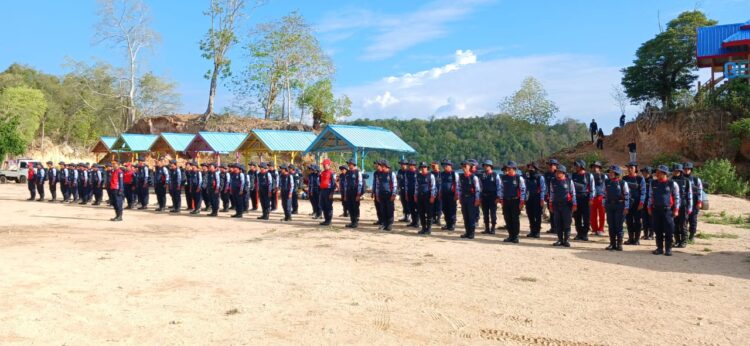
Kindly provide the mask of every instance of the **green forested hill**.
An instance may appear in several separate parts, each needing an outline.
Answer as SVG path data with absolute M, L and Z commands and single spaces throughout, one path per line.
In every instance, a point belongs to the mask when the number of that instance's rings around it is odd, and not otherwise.
M 374 120 L 364 119 L 348 122 L 353 125 L 378 126 L 392 130 L 418 151 L 417 160 L 431 161 L 446 158 L 457 161 L 469 158 L 488 159 L 498 162 L 513 160 L 524 164 L 580 142 L 588 138 L 587 127 L 582 123 L 569 119 L 550 126 L 534 126 L 525 121 L 514 119 L 508 116 L 498 115 L 469 118 L 447 118 L 431 120 L 393 120 Z

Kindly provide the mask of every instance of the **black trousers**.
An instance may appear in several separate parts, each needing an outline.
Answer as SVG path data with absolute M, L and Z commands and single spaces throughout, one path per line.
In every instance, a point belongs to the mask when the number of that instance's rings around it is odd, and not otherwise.
M 688 222 L 687 207 L 683 206 L 679 208 L 678 216 L 674 218 L 674 239 L 675 243 L 687 242 L 688 236 Z
M 656 236 L 656 245 L 658 250 L 669 250 L 672 248 L 675 225 L 672 210 L 668 208 L 658 208 L 654 207 L 652 211 L 652 226 Z
M 202 192 L 203 191 L 198 188 L 192 190 L 191 192 L 193 205 L 192 208 L 194 210 L 200 210 L 202 202 Z
M 320 196 L 319 203 L 320 210 L 322 211 L 324 218 L 326 222 L 331 222 L 333 215 L 333 190 L 329 188 L 330 189 L 321 189 L 319 195 Z
M 271 202 L 272 196 L 269 196 L 273 193 L 266 190 L 265 190 L 261 188 L 258 192 L 258 196 L 260 204 L 260 207 L 262 211 L 263 215 L 267 215 L 270 211 L 271 207 Z
M 156 197 L 157 199 L 157 204 L 159 209 L 164 209 L 166 206 L 166 197 L 167 189 L 165 185 L 160 184 L 156 184 L 154 188 Z
M 293 210 L 293 203 L 292 196 L 290 196 L 290 192 L 288 191 L 281 190 L 280 195 L 280 197 L 285 219 L 287 218 L 291 218 L 291 217 Z
M 377 197 L 376 197 L 374 201 L 374 203 L 376 211 L 377 222 L 382 225 L 383 223 L 382 208 L 381 210 L 380 203 Z
M 541 234 L 541 229 L 543 208 L 541 204 L 541 199 L 538 197 L 530 197 L 526 205 L 526 211 L 530 226 L 530 234 Z
M 447 227 L 454 227 L 456 223 L 457 205 L 455 198 L 455 194 L 451 191 L 441 192 L 441 207 L 445 222 Z
M 174 210 L 179 211 L 181 208 L 181 200 L 182 202 L 181 194 L 182 190 L 178 188 L 174 188 L 170 190 L 170 192 L 172 201 L 172 205 Z
M 473 237 L 475 233 L 476 221 L 476 212 L 477 208 L 474 204 L 475 202 L 475 198 L 473 195 L 468 197 L 461 197 L 460 200 L 462 210 L 462 214 L 465 231 L 466 235 Z
M 252 207 L 253 210 L 257 210 L 258 208 L 258 194 L 257 190 L 253 189 L 254 190 L 249 190 L 249 197 Z
M 352 224 L 357 224 L 359 220 L 360 210 L 360 201 L 356 201 L 356 191 L 351 193 L 347 193 L 345 200 L 350 220 Z
M 423 230 L 431 230 L 433 207 L 433 203 L 430 202 L 431 195 L 427 194 L 419 194 L 417 197 L 417 208 L 420 225 Z
M 411 222 L 414 224 L 418 224 L 420 222 L 419 219 L 418 201 L 414 199 L 417 197 L 413 194 L 407 194 L 408 202 L 408 206 L 409 214 L 411 218 Z
M 111 194 L 113 197 L 113 201 L 112 205 L 117 217 L 121 217 L 123 213 L 123 200 L 124 194 L 120 192 L 115 190 L 111 190 Z
M 615 204 L 609 204 L 605 206 L 605 210 L 607 219 L 608 231 L 611 241 L 614 241 L 616 239 L 622 239 L 624 233 L 623 229 L 624 219 L 624 203 L 619 203 Z
M 377 201 L 379 219 L 384 227 L 388 227 L 393 225 L 394 219 L 394 201 L 391 200 L 391 193 L 380 193 L 379 201 Z
M 439 222 L 442 215 L 442 202 L 440 198 L 436 197 L 435 201 L 433 204 L 432 219 L 435 223 Z
M 297 189 L 295 189 L 292 193 L 292 198 L 291 203 L 292 201 L 292 213 L 294 214 L 298 213 L 298 209 L 299 207 L 298 202 L 298 198 L 299 198 Z
M 210 203 L 210 199 L 208 195 L 208 189 L 202 189 L 201 192 L 201 197 L 205 208 L 207 209 L 211 207 Z M 199 206 L 198 206 L 199 208 L 201 207 Z
M 517 238 L 520 233 L 520 199 L 504 199 L 502 207 L 503 216 L 510 238 Z
M 227 210 L 229 209 L 230 203 L 230 198 L 231 194 L 227 192 L 222 191 L 221 193 L 222 209 L 226 211 Z
M 35 182 L 32 181 L 28 181 L 27 183 L 27 187 L 30 193 L 30 198 L 32 199 L 36 199 L 36 186 Z
M 132 184 L 124 184 L 124 195 L 125 199 L 127 202 L 127 206 L 130 207 L 132 206 L 134 197 L 134 185 Z
M 649 235 L 653 235 L 653 230 L 652 226 L 651 217 L 648 213 L 646 209 L 640 211 L 642 228 L 644 232 L 644 234 Z
M 689 230 L 689 240 L 692 240 L 697 231 L 697 227 L 698 217 L 700 210 L 697 205 L 697 201 L 694 201 L 692 213 L 688 218 Z
M 317 216 L 321 216 L 320 199 L 320 194 L 319 190 L 315 189 L 311 189 L 310 191 L 310 195 L 309 197 L 313 212 L 313 215 Z
M 554 203 L 553 206 L 554 213 L 553 216 L 553 229 L 556 230 L 559 241 L 567 241 L 569 237 L 571 229 L 572 215 L 572 203 Z
M 50 193 L 52 200 L 56 200 L 57 198 L 57 183 L 50 183 L 49 186 Z
M 65 183 L 61 183 L 61 190 L 63 197 L 63 201 L 68 201 L 70 198 L 70 190 L 68 185 L 67 182 Z
M 246 206 L 244 205 L 245 201 L 244 195 L 241 191 L 237 190 L 239 191 L 232 191 L 232 199 L 234 204 L 235 210 L 235 215 L 239 215 L 241 216 L 245 212 Z
M 74 201 L 77 201 L 79 198 L 79 194 L 78 185 L 76 184 L 71 184 L 69 188 Z
M 401 190 L 400 189 L 399 194 L 400 203 L 402 207 L 402 211 L 404 215 L 404 217 L 408 217 L 411 216 L 411 212 L 409 209 L 409 201 L 406 193 L 405 190 Z
M 107 204 L 110 206 L 112 206 L 114 202 L 113 203 L 114 198 L 112 194 L 112 193 L 111 189 L 107 188 L 104 190 L 106 190 L 108 198 Z
M 249 211 L 250 207 L 250 204 L 251 194 L 250 190 L 246 190 L 244 195 L 243 196 L 243 204 L 244 210 L 245 212 Z
M 149 197 L 150 189 L 148 185 L 140 185 L 140 183 L 139 182 L 140 190 L 139 196 L 138 198 L 140 203 L 142 207 L 147 207 L 149 203 Z
M 481 195 L 481 208 L 483 216 L 485 227 L 489 227 L 491 223 L 493 228 L 497 222 L 497 205 L 496 200 L 497 198 L 495 194 L 489 194 L 487 195 Z
M 276 210 L 278 205 L 278 189 L 274 189 L 272 195 L 270 202 L 271 202 L 271 210 Z
M 92 193 L 94 200 L 95 203 L 101 203 L 103 193 L 103 189 L 100 187 L 97 186 L 92 188 Z
M 212 189 L 210 189 L 207 193 L 208 200 L 211 208 L 212 214 L 214 214 L 218 213 L 219 207 L 219 197 L 220 193 Z
M 577 196 L 577 210 L 573 214 L 577 235 L 587 235 L 590 230 L 590 214 L 589 197 L 585 195 L 579 199 Z
M 185 196 L 186 204 L 186 208 L 190 210 L 194 209 L 193 200 L 193 196 L 192 189 L 188 184 L 185 189 Z
M 629 204 L 629 211 L 625 218 L 628 232 L 628 240 L 636 240 L 640 237 L 641 231 L 641 211 L 638 210 L 639 202 L 635 201 Z
M 45 189 L 43 181 L 42 183 L 37 184 L 36 186 L 39 196 L 39 197 L 42 201 L 45 197 Z

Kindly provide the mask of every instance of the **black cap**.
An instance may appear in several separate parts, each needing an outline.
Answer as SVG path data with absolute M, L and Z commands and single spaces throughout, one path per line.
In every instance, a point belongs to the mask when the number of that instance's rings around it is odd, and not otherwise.
M 279 169 L 284 170 L 285 170 L 289 167 L 287 165 L 282 163 L 279 167 Z
M 638 166 L 637 162 L 633 161 L 632 161 L 627 164 L 626 163 L 626 167 L 638 167 Z
M 649 174 L 653 173 L 653 168 L 649 166 L 647 166 L 643 167 L 640 171 Z
M 412 166 L 416 166 L 417 164 L 415 160 L 409 160 L 408 163 L 408 165 Z
M 575 166 L 582 168 L 585 168 L 586 166 L 586 164 L 584 160 L 580 160 L 580 159 L 575 161 Z
M 139 157 L 138 160 L 140 162 L 144 162 L 145 160 L 145 158 L 143 157 Z
M 419 167 L 420 168 L 427 168 L 430 166 L 425 162 L 420 162 Z
M 345 162 L 348 164 L 355 165 L 356 167 L 356 160 L 352 159 L 350 159 Z
M 54 163 L 51 161 L 47 161 L 46 163 L 51 165 L 52 164 Z
M 441 164 L 443 165 L 441 166 L 451 166 L 452 168 L 453 164 L 451 161 L 451 160 L 446 159 L 444 160 L 443 160 Z
M 348 167 L 344 165 L 340 165 L 339 168 L 339 170 L 348 170 Z
M 407 165 L 408 163 L 408 161 L 404 159 L 402 159 L 397 162 L 401 165 Z
M 684 173 L 684 169 L 682 164 L 678 163 L 674 163 L 672 167 L 672 171 L 679 171 Z
M 567 173 L 567 170 L 566 166 L 562 165 L 558 165 L 557 170 L 557 172 Z
M 267 162 L 268 167 L 275 167 L 275 163 L 272 161 L 268 161 L 270 162 Z
M 531 162 L 527 164 L 527 169 L 529 168 L 533 168 L 534 170 L 538 170 L 538 166 L 537 166 L 536 162 Z
M 258 167 L 263 168 L 268 168 L 268 164 L 264 162 L 261 162 L 258 166 Z
M 546 163 L 549 165 L 559 165 L 559 162 L 555 159 L 551 159 Z
M 694 169 L 694 164 L 691 162 L 686 162 L 683 164 L 683 168 L 686 169 Z
M 504 166 L 503 169 L 511 168 L 516 169 L 518 168 L 516 162 L 512 161 L 508 161 Z
M 389 162 L 385 160 L 381 160 L 381 166 L 383 166 L 387 168 L 390 168 L 390 166 Z
M 65 162 L 61 161 L 57 164 L 61 165 L 65 165 Z
M 288 167 L 288 169 L 296 169 L 296 168 L 293 164 L 289 164 Z

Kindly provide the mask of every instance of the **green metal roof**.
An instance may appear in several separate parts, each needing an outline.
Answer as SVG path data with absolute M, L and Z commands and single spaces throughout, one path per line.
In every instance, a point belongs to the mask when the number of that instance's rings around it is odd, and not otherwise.
M 192 134 L 176 133 L 161 133 L 161 137 L 166 141 L 173 150 L 177 152 L 181 152 L 185 151 L 189 144 L 194 139 L 196 135 Z
M 244 142 L 248 135 L 249 134 L 243 133 L 215 132 L 199 132 L 186 148 L 186 151 L 191 152 L 214 152 L 224 154 L 236 151 L 239 146 Z
M 123 152 L 145 152 L 149 151 L 151 146 L 158 137 L 157 135 L 145 134 L 131 134 L 125 133 L 120 135 L 115 142 L 112 147 L 113 150 L 119 150 Z
M 316 135 L 312 132 L 277 130 L 266 130 L 256 129 L 251 132 L 271 151 L 276 151 L 299 152 L 305 151 L 315 139 Z
M 313 143 L 308 148 L 306 152 L 342 151 L 342 147 L 346 147 L 350 149 L 364 149 L 376 151 L 387 151 L 403 153 L 415 153 L 416 151 L 412 147 L 391 131 L 380 127 L 368 126 L 334 125 L 328 125 L 317 137 Z M 344 142 L 331 147 L 329 140 L 336 142 Z

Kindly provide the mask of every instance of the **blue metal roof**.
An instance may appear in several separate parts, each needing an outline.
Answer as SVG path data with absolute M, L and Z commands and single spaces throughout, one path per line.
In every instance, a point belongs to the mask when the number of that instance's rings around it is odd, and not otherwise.
M 181 152 L 185 151 L 190 142 L 195 138 L 195 134 L 173 133 L 161 133 L 160 137 L 161 136 L 173 150 L 177 152 Z
M 729 43 L 739 41 L 743 41 L 750 40 L 750 29 L 741 29 L 727 38 L 722 41 L 722 43 Z
M 343 151 L 343 146 L 352 149 L 363 149 L 379 151 L 387 151 L 403 153 L 415 153 L 416 151 L 412 147 L 391 131 L 380 127 L 368 126 L 334 125 L 328 125 L 317 137 L 313 143 L 308 148 L 305 152 Z
M 103 136 L 99 138 L 101 142 L 104 143 L 107 148 L 107 149 L 111 149 L 117 140 L 117 137 Z
M 115 142 L 111 148 L 114 150 L 119 150 L 125 152 L 145 152 L 149 151 L 151 146 L 158 137 L 157 135 L 145 134 L 133 134 L 123 133 Z
M 697 35 L 697 58 L 719 56 L 734 53 L 731 49 L 723 48 L 722 45 L 723 41 L 732 35 L 738 32 L 743 24 L 739 23 L 734 24 L 730 24 L 705 27 L 698 28 Z
M 311 132 L 278 130 L 265 130 L 257 129 L 252 131 L 251 137 L 254 135 L 265 145 L 268 150 L 273 152 L 276 151 L 299 152 L 305 151 L 316 138 L 315 134 Z
M 240 145 L 244 142 L 248 135 L 244 133 L 216 132 L 199 132 L 186 148 L 187 151 L 196 152 L 194 151 L 211 152 L 225 154 L 236 151 Z

